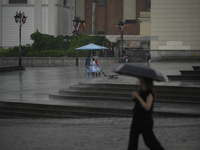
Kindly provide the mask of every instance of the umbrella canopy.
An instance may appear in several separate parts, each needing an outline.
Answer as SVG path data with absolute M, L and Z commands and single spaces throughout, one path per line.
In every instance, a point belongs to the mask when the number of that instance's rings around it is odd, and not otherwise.
M 99 50 L 108 49 L 108 48 L 101 46 L 91 43 L 90 44 L 74 49 L 77 50 Z
M 114 70 L 114 72 L 125 75 L 137 77 L 147 77 L 152 79 L 156 81 L 165 81 L 164 77 L 163 76 L 160 72 L 156 71 L 155 70 L 150 68 L 143 65 L 135 64 L 123 64 L 119 66 Z

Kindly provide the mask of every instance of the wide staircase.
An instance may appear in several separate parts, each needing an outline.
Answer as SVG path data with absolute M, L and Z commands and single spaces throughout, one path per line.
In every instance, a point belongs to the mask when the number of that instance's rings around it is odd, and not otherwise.
M 134 90 L 140 89 L 139 85 L 122 84 L 90 83 L 80 83 L 77 85 L 73 85 L 68 88 L 64 89 L 60 89 L 58 93 L 49 94 L 49 99 L 52 101 L 60 101 L 63 105 L 41 104 L 36 104 L 13 102 L 0 102 L 0 117 L 3 118 L 73 118 L 96 117 L 132 117 L 132 109 L 135 103 L 131 100 L 130 93 Z M 200 87 L 191 87 L 169 86 L 155 86 L 156 92 L 156 103 L 159 103 L 164 106 L 167 104 L 180 104 L 180 107 L 182 104 L 189 105 L 200 105 Z M 158 111 L 154 110 L 154 116 L 171 117 L 200 117 L 200 113 L 174 112 Z
M 187 80 L 191 80 L 200 81 L 200 66 L 193 66 L 193 70 L 180 70 L 181 75 L 167 75 L 167 76 L 169 80 L 185 80 L 183 81 Z

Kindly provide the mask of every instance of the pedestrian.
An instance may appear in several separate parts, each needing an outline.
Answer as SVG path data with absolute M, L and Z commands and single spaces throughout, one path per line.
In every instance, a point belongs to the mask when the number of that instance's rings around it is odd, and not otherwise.
M 90 59 L 91 59 L 91 55 L 88 55 L 88 57 L 86 58 L 86 61 L 85 61 L 85 75 L 87 77 L 88 76 L 88 72 L 89 72 L 89 77 L 91 77 L 91 71 L 90 71 Z M 88 71 L 88 72 L 87 71 Z
M 129 56 L 126 56 L 126 63 L 128 63 Z
M 133 91 L 131 95 L 133 99 L 135 102 L 135 106 L 133 110 L 134 114 L 134 115 L 131 126 L 130 132 L 130 136 L 129 141 L 128 150 L 137 150 L 138 148 L 138 139 L 140 134 L 142 134 L 144 141 L 147 147 L 151 149 L 149 150 L 164 150 L 164 149 L 156 138 L 153 132 L 153 120 L 152 116 L 153 108 L 155 97 L 155 91 L 152 79 L 144 77 L 141 77 L 140 79 L 140 83 L 142 86 L 142 88 L 139 93 L 137 91 Z

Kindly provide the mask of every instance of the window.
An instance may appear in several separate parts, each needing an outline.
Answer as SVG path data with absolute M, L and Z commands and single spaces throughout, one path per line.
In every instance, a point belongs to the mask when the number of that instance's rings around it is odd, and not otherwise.
M 105 6 L 105 1 L 98 1 L 98 6 Z
M 64 7 L 65 6 L 69 5 L 69 0 L 64 0 L 63 3 Z
M 147 7 L 151 7 L 151 0 L 147 0 Z
M 27 4 L 27 0 L 9 0 L 9 4 L 20 4 L 18 3 L 23 4 Z

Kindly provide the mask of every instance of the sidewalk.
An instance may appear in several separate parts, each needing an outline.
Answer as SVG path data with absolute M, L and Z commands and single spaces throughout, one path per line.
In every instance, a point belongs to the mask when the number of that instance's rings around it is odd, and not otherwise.
M 95 118 L 93 119 L 16 119 L 12 120 L 6 119 L 0 119 L 0 133 L 1 137 L 0 144 L 0 150 L 36 150 L 40 149 L 57 150 L 126 150 L 128 143 L 131 120 L 131 118 Z M 200 150 L 200 141 L 199 143 L 200 135 L 200 119 L 186 118 L 155 118 L 154 121 L 154 131 L 157 138 L 162 145 L 166 150 Z M 139 150 L 148 150 L 143 141 L 142 137 L 140 135 L 139 144 Z

